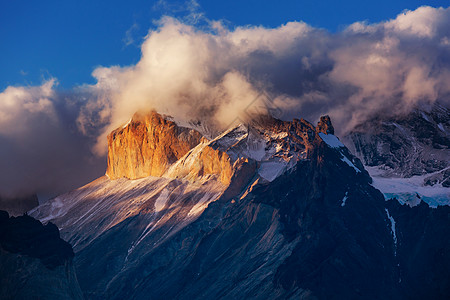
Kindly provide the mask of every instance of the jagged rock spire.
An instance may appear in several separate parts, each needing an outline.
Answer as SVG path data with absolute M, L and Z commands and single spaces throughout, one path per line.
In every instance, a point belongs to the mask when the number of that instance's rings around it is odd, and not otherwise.
M 326 115 L 325 116 L 321 116 L 317 126 L 317 131 L 320 132 L 327 134 L 334 134 L 334 128 L 331 122 L 330 116 Z

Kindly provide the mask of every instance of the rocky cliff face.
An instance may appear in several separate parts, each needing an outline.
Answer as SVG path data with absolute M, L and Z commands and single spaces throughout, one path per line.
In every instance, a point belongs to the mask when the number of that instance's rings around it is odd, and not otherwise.
M 363 161 L 374 180 L 374 185 L 384 193 L 387 199 L 396 198 L 402 203 L 413 205 L 423 201 L 434 207 L 441 205 L 450 205 L 450 109 L 435 103 L 431 108 L 419 108 L 406 115 L 389 118 L 385 117 L 378 117 L 358 126 L 346 137 L 345 142 L 353 152 Z
M 436 104 L 430 110 L 416 109 L 407 115 L 389 118 L 375 118 L 358 126 L 344 139 L 357 156 L 361 158 L 365 165 L 381 167 L 387 176 L 408 177 L 438 172 L 450 166 L 450 109 Z
M 111 179 L 115 179 L 123 177 L 130 179 L 135 179 L 150 176 L 160 176 L 165 173 L 169 166 L 185 155 L 188 151 L 197 145 L 201 141 L 201 136 L 197 131 L 190 129 L 177 126 L 174 122 L 167 119 L 155 112 L 145 114 L 135 114 L 128 124 L 121 128 L 116 129 L 108 135 L 108 165 L 106 173 Z
M 71 246 L 60 238 L 58 228 L 51 222 L 44 226 L 38 221 L 28 216 L 14 217 L 9 218 L 8 214 L 4 211 L 0 211 L 0 299 L 83 299 L 82 293 L 79 287 L 72 262 L 74 254 Z

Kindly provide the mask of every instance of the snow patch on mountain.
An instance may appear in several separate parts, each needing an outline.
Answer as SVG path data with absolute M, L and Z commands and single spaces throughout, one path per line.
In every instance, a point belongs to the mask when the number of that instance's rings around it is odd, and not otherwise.
M 383 177 L 383 170 L 377 167 L 366 167 L 366 169 L 372 177 L 373 181 L 372 185 L 383 193 L 386 200 L 387 199 L 395 198 L 402 204 L 406 204 L 412 207 L 418 205 L 422 201 L 426 202 L 429 206 L 434 208 L 441 205 L 450 205 L 450 188 L 443 187 L 440 183 L 433 186 L 424 186 L 424 180 L 431 175 L 429 174 L 407 178 Z
M 142 233 L 143 239 L 152 227 L 159 228 L 167 222 L 173 222 L 173 218 L 177 218 L 177 223 L 187 225 L 196 219 L 210 203 L 217 200 L 225 189 L 224 185 L 217 181 L 213 180 L 201 184 L 197 184 L 182 180 L 157 177 L 149 177 L 135 180 L 123 179 L 111 180 L 104 176 L 78 189 L 52 199 L 28 213 L 42 222 L 51 222 L 59 226 L 62 237 L 73 245 L 74 249 L 78 251 L 86 246 L 93 240 L 116 225 L 143 212 L 148 216 L 148 223 Z M 167 235 L 182 228 L 177 227 L 169 231 Z
M 443 132 L 447 134 L 448 134 L 448 133 L 441 122 L 440 124 L 439 122 L 438 127 L 442 132 Z
M 350 161 L 346 155 L 343 150 L 347 148 L 345 146 L 335 135 L 331 134 L 327 134 L 320 132 L 319 135 L 324 142 L 330 147 L 335 149 L 339 151 L 341 158 L 341 160 L 356 171 L 356 173 L 361 173 L 361 170 L 360 170 L 356 167 L 352 161 Z
M 389 220 L 391 224 L 391 231 L 393 238 L 395 249 L 395 255 L 397 255 L 396 250 L 397 252 L 397 244 L 396 227 L 396 223 L 394 219 L 390 214 L 387 208 L 385 208 L 386 213 Z
M 292 143 L 287 132 L 275 132 L 268 130 L 263 131 L 248 125 L 240 124 L 226 131 L 210 143 L 211 146 L 225 152 L 234 160 L 243 157 L 250 158 L 261 163 L 257 173 L 264 179 L 270 182 L 295 166 L 299 160 L 306 158 L 306 151 L 298 152 L 287 148 L 286 145 Z
M 187 215 L 188 218 L 192 218 L 200 215 L 206 208 L 210 202 L 211 199 L 217 199 L 220 195 L 220 193 L 206 193 L 189 211 Z
M 169 192 L 167 189 L 163 189 L 161 193 L 159 195 L 155 202 L 155 211 L 157 212 L 162 211 L 166 204 L 169 197 Z
M 346 163 L 356 171 L 356 173 L 360 173 L 361 171 L 349 160 L 346 156 L 342 154 L 341 160 Z
M 123 130 L 125 128 L 132 122 L 132 118 L 131 118 L 126 122 L 128 123 L 125 123 L 122 127 Z
M 260 167 L 258 171 L 258 174 L 263 178 L 269 181 L 270 182 L 277 178 L 280 175 L 286 170 L 287 165 L 283 163 L 274 161 L 270 161 L 266 162 L 262 162 Z
M 345 147 L 344 145 L 335 135 L 331 134 L 327 134 L 320 132 L 319 135 L 326 144 L 332 148 L 340 148 Z
M 343 198 L 341 203 L 341 207 L 344 207 L 348 198 L 348 192 L 346 192 Z

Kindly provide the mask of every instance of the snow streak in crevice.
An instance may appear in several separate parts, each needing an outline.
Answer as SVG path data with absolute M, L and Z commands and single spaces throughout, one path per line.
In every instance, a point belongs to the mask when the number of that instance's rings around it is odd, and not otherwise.
M 344 207 L 348 198 L 348 192 L 346 192 L 342 200 L 341 207 Z
M 395 224 L 396 224 L 394 219 L 389 213 L 388 209 L 386 207 L 385 209 L 386 213 L 389 220 L 390 220 L 391 226 L 391 231 L 393 238 L 395 249 L 394 247 L 394 251 L 395 257 L 397 254 L 397 242 L 396 229 Z

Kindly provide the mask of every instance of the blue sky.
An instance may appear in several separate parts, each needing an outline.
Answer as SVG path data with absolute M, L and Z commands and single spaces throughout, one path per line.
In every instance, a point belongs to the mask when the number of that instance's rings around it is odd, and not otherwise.
M 1 1 L 0 6 L 0 91 L 11 85 L 38 85 L 52 76 L 58 79 L 59 87 L 65 89 L 85 83 L 94 83 L 91 73 L 97 66 L 128 65 L 136 63 L 140 57 L 139 45 L 149 29 L 154 28 L 154 21 L 166 14 L 181 17 L 189 13 L 183 6 L 184 1 L 144 1 L 140 0 L 118 1 L 64 1 L 58 0 L 30 1 L 19 0 L 15 1 Z M 255 1 L 212 1 L 198 0 L 197 12 L 203 13 L 206 18 L 213 20 L 224 20 L 229 27 L 245 25 L 262 25 L 268 27 L 276 27 L 289 21 L 303 21 L 313 26 L 324 28 L 333 32 L 338 31 L 348 24 L 359 21 L 377 22 L 393 18 L 405 9 L 414 9 L 422 5 L 441 6 L 448 6 L 449 1 L 417 1 L 413 0 L 391 1 L 387 0 L 373 1 Z

